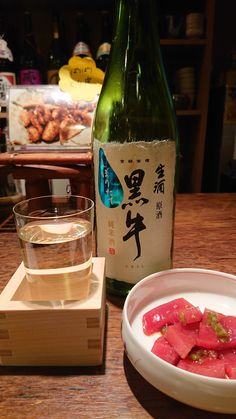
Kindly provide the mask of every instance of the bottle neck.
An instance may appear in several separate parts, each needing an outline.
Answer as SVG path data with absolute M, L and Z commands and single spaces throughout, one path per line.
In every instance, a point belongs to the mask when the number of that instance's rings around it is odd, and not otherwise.
M 29 49 L 37 51 L 37 47 L 36 42 L 34 36 L 32 25 L 32 20 L 30 12 L 25 12 L 24 17 L 24 47 L 26 47 L 28 51 Z
M 175 129 L 174 124 L 165 123 L 172 119 L 174 110 L 165 74 L 162 58 L 157 27 L 158 19 L 156 7 L 156 0 L 118 0 L 116 13 L 115 32 L 113 38 L 110 57 L 102 89 L 101 99 L 104 91 L 109 98 L 112 110 L 112 118 L 107 132 L 112 132 L 112 140 L 127 141 L 141 140 L 143 138 L 156 139 L 158 130 L 158 138 L 175 138 Z M 138 119 L 140 122 L 140 126 L 136 124 Z
M 24 37 L 27 39 L 31 40 L 31 42 L 35 42 L 34 39 L 33 29 L 32 25 L 32 21 L 31 14 L 29 12 L 25 12 L 24 19 Z
M 58 40 L 59 38 L 59 32 L 58 31 L 54 31 L 53 34 L 53 38 L 54 40 Z
M 102 14 L 102 20 L 101 37 L 100 44 L 107 43 L 111 43 L 111 30 L 110 17 L 108 12 L 107 11 L 103 11 Z
M 88 26 L 83 14 L 81 13 L 80 12 L 77 16 L 77 42 L 82 42 L 88 45 L 89 45 Z
M 32 36 L 32 23 L 31 14 L 29 12 L 25 12 L 24 17 L 24 35 L 27 36 Z
M 73 54 L 74 56 L 87 57 L 92 57 L 91 50 L 90 52 L 88 29 L 87 23 L 85 21 L 84 16 L 82 13 L 78 13 L 77 18 L 77 33 L 76 44 L 74 45 Z
M 58 40 L 59 38 L 59 26 L 57 21 L 56 18 L 53 22 L 53 38 L 54 40 Z
M 116 14 L 116 19 L 115 24 L 116 30 L 114 42 L 120 44 L 123 54 L 128 55 L 128 49 L 138 49 L 147 55 L 153 55 L 157 53 L 159 54 L 160 49 L 159 45 L 158 24 L 158 20 L 156 4 L 156 0 L 118 0 Z
M 159 41 L 158 29 L 158 19 L 156 7 L 156 0 L 118 0 L 115 19 L 115 33 L 113 37 L 109 63 L 106 76 L 107 80 L 111 79 L 124 87 L 126 84 L 125 93 L 134 95 L 134 90 L 138 94 L 141 84 L 144 90 L 146 82 L 150 86 L 151 84 L 156 85 L 158 79 L 166 84 Z

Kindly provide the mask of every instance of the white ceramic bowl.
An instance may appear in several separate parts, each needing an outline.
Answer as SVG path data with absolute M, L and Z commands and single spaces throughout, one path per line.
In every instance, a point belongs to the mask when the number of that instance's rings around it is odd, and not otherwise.
M 122 319 L 122 337 L 127 355 L 134 367 L 146 380 L 159 390 L 171 397 L 190 406 L 217 413 L 236 413 L 236 380 L 213 378 L 191 373 L 183 370 L 166 362 L 151 352 L 151 348 L 157 336 L 146 336 L 142 329 L 142 317 L 145 312 L 158 305 L 179 297 L 183 297 L 193 304 L 199 306 L 202 310 L 206 307 L 227 315 L 236 315 L 236 277 L 225 273 L 201 269 L 184 268 L 169 270 L 153 274 L 145 278 L 135 285 L 127 297 L 124 305 Z

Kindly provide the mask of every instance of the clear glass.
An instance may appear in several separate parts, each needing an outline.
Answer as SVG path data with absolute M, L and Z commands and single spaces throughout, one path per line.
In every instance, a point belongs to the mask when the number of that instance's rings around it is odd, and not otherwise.
M 22 201 L 15 205 L 13 209 L 17 231 L 20 243 L 27 281 L 31 296 L 31 300 L 42 301 L 52 301 L 79 300 L 87 297 L 89 293 L 92 264 L 92 248 L 93 234 L 94 204 L 91 199 L 80 196 L 62 196 L 43 196 Z

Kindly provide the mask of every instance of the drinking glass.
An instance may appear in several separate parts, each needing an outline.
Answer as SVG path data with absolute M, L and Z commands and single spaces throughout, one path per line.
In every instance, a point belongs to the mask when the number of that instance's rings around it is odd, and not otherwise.
M 76 300 L 86 298 L 89 293 L 92 264 L 92 246 L 93 236 L 94 202 L 90 199 L 82 196 L 68 195 L 51 195 L 38 197 L 22 201 L 15 205 L 13 209 L 17 231 L 22 253 L 27 285 L 30 290 L 31 300 Z

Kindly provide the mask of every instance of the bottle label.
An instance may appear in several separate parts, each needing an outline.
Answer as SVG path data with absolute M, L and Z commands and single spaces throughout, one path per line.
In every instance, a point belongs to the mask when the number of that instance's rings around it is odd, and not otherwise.
M 110 54 L 111 44 L 106 42 L 102 44 L 101 44 L 98 49 L 97 51 L 96 58 L 97 60 L 100 56 L 104 55 L 108 55 Z
M 95 140 L 93 153 L 94 158 L 97 229 L 97 246 L 98 256 L 106 256 L 106 276 L 115 279 L 131 283 L 135 283 L 144 277 L 154 272 L 170 268 L 172 264 L 173 225 L 175 197 L 174 193 L 175 187 L 176 146 L 174 140 L 125 143 L 108 143 L 104 144 L 99 141 Z
M 0 72 L 0 105 L 1 107 L 5 107 L 7 103 L 7 95 L 9 87 L 16 84 L 16 78 L 14 73 L 8 72 Z
M 20 77 L 20 84 L 23 85 L 36 85 L 41 84 L 41 78 L 39 70 L 35 69 L 22 69 L 24 70 L 20 70 L 19 79 Z
M 7 43 L 4 39 L 0 38 L 0 58 L 7 59 L 11 62 L 13 62 L 13 56 L 11 50 L 8 48 Z
M 78 56 L 82 55 L 92 57 L 92 55 L 90 51 L 89 47 L 86 43 L 82 42 L 78 42 L 75 46 L 73 52 L 73 54 L 74 56 Z
M 47 73 L 47 83 L 50 84 L 57 85 L 59 82 L 59 71 L 56 69 L 51 69 L 53 70 L 48 70 Z

